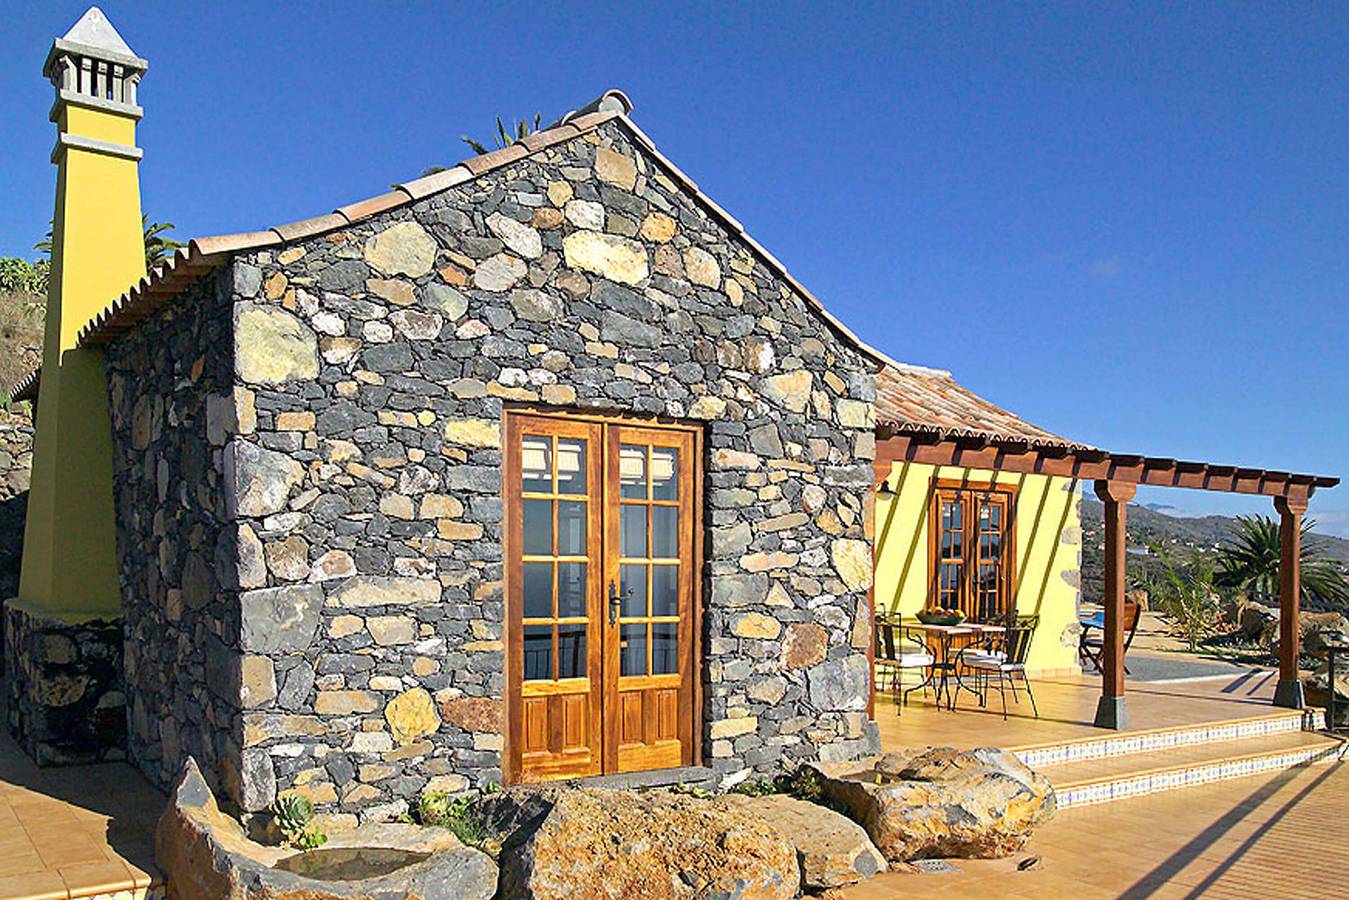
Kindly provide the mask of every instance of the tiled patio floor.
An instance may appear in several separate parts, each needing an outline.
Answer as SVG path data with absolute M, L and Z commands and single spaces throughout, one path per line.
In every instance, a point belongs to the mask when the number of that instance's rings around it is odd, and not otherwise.
M 154 864 L 153 837 L 157 820 L 166 799 L 129 765 L 117 764 L 39 769 L 15 744 L 5 729 L 0 728 L 0 900 L 15 898 L 80 898 L 125 891 L 120 897 L 141 897 L 158 876 Z
M 958 873 L 884 874 L 842 893 L 844 900 L 879 900 L 883 898 L 1117 898 L 1342 898 L 1349 894 L 1349 831 L 1344 814 L 1349 808 L 1349 763 L 1336 763 L 1247 778 L 1060 812 L 1036 834 L 1026 849 L 1007 860 L 953 861 Z M 1018 862 L 1039 856 L 1037 867 L 1018 872 Z
M 1034 718 L 1031 705 L 1022 690 L 1019 703 L 1008 694 L 1008 720 L 1003 720 L 1001 702 L 996 688 L 983 709 L 972 694 L 961 691 L 955 712 L 935 708 L 932 693 L 914 692 L 899 716 L 887 690 L 877 693 L 876 714 L 883 749 L 890 750 L 928 743 L 961 747 L 996 746 L 1010 749 L 1082 738 L 1101 737 L 1113 733 L 1093 726 L 1092 722 L 1101 690 L 1100 677 L 1080 676 L 1031 680 L 1040 715 Z M 1262 672 L 1171 684 L 1127 683 L 1126 689 L 1131 717 L 1131 731 L 1260 717 L 1281 711 L 1270 704 L 1278 673 Z

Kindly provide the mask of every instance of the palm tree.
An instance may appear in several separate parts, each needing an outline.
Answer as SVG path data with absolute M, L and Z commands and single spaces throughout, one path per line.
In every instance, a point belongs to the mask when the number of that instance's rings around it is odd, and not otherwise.
M 186 245 L 181 242 L 166 236 L 162 233 L 172 230 L 176 227 L 173 223 L 147 223 L 148 216 L 142 215 L 142 221 L 146 271 L 151 270 L 165 258 L 171 255 L 173 251 Z
M 1279 570 L 1281 543 L 1279 522 L 1270 516 L 1238 516 L 1235 530 L 1218 554 L 1218 570 L 1215 582 L 1222 587 L 1244 590 L 1268 596 L 1277 596 L 1279 589 Z M 1324 555 L 1320 545 L 1310 533 L 1316 522 L 1307 519 L 1301 526 L 1300 566 L 1302 598 L 1314 597 L 1339 604 L 1349 603 L 1349 581 L 1332 559 Z
M 496 133 L 493 137 L 496 144 L 496 149 L 503 149 L 539 130 L 541 122 L 541 114 L 536 114 L 531 127 L 529 120 L 518 120 L 515 124 L 514 129 L 510 131 L 506 129 L 500 116 L 496 116 Z M 482 143 L 464 134 L 460 139 L 478 154 L 485 154 L 489 152 L 488 148 Z

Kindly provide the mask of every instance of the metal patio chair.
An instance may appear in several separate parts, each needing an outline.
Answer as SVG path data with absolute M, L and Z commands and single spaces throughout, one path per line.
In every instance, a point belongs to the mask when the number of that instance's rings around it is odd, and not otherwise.
M 876 650 L 875 659 L 878 688 L 880 684 L 880 674 L 884 672 L 890 675 L 890 688 L 898 714 L 902 714 L 902 706 L 906 704 L 908 694 L 932 683 L 930 671 L 936 659 L 921 639 L 905 632 L 902 625 L 902 615 L 891 616 L 877 615 L 875 619 Z M 903 691 L 903 672 L 917 669 L 927 669 L 929 673 L 921 682 Z M 901 635 L 896 637 L 897 630 Z

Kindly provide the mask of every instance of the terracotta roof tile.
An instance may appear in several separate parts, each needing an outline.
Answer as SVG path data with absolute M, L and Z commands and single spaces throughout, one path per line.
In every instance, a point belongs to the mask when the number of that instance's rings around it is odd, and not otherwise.
M 399 185 L 396 190 L 339 207 L 333 212 L 344 219 L 344 224 L 350 224 L 397 207 L 406 204 L 412 196 Z
M 345 227 L 351 222 L 346 217 L 335 212 L 324 215 L 276 226 L 271 229 L 285 242 L 290 242 L 317 235 L 329 231 Z
M 946 438 L 973 437 L 999 442 L 1024 443 L 1040 446 L 1057 446 L 1074 449 L 1093 449 L 1088 445 L 1069 440 L 1030 423 L 975 394 L 957 382 L 949 372 L 890 361 L 877 375 L 876 419 L 879 425 L 901 432 L 935 434 Z
M 460 164 L 467 168 L 476 176 L 480 175 L 515 161 L 527 155 L 529 151 L 523 146 L 519 144 L 512 145 L 466 160 Z
M 423 176 L 413 180 L 396 185 L 397 189 L 404 192 L 415 201 L 471 180 L 475 176 L 467 166 L 457 165 L 451 168 Z

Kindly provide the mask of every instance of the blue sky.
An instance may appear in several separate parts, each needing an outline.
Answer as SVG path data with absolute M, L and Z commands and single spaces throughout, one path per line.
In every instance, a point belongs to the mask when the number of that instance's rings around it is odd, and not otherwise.
M 865 339 L 900 359 L 952 369 L 966 385 L 1047 428 L 1112 449 L 1349 476 L 1349 17 L 1341 4 L 788 4 L 428 4 L 106 3 L 102 9 L 151 68 L 141 87 L 144 209 L 155 219 L 175 221 L 180 237 L 248 230 L 318 214 L 465 155 L 461 133 L 487 137 L 494 115 L 555 117 L 616 85 L 630 94 L 636 120 L 671 157 Z M 84 3 L 3 3 L 6 51 L 1 72 L 0 255 L 29 254 L 51 214 L 51 89 L 39 73 L 48 45 L 83 13 Z M 1268 501 L 1176 491 L 1145 491 L 1139 498 L 1197 512 L 1270 512 Z M 1318 495 L 1311 509 L 1325 529 L 1349 535 L 1349 487 Z

